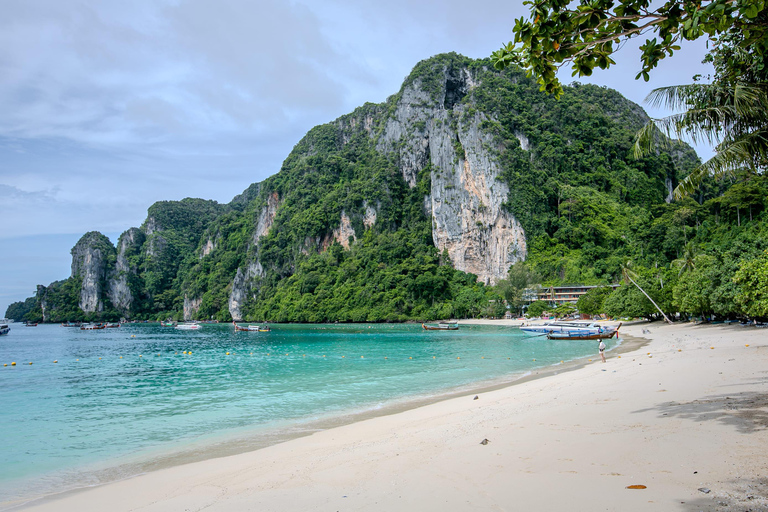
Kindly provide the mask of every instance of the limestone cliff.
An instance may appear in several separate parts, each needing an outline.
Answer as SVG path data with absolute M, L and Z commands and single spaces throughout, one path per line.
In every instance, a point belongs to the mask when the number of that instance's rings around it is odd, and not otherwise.
M 129 314 L 134 301 L 133 294 L 130 287 L 129 278 L 137 276 L 138 271 L 137 265 L 131 262 L 129 258 L 138 255 L 145 240 L 145 234 L 137 228 L 133 227 L 123 233 L 118 240 L 116 262 L 114 270 L 109 274 L 107 295 L 114 307 L 124 315 Z
M 110 266 L 114 264 L 115 258 L 115 250 L 108 238 L 95 230 L 84 235 L 71 250 L 72 259 L 71 270 L 71 276 L 82 281 L 79 306 L 82 311 L 87 312 L 103 311 L 104 307 L 103 298 L 105 290 L 107 272 Z
M 243 267 L 238 268 L 232 282 L 228 303 L 228 309 L 233 319 L 238 320 L 243 319 L 242 307 L 254 285 L 254 279 L 264 275 L 264 270 L 260 262 L 254 258 Z M 267 235 L 273 223 L 280 204 L 279 196 L 276 191 L 267 196 L 266 203 L 260 210 L 255 222 L 253 234 L 249 246 L 249 253 L 256 254 L 258 250 L 259 239 Z
M 630 201 L 634 207 L 661 201 L 676 182 L 674 162 L 688 157 L 682 147 L 680 157 L 650 162 L 625 161 L 626 148 L 644 119 L 642 109 L 609 90 L 590 86 L 567 87 L 567 101 L 559 102 L 538 93 L 538 86 L 519 71 L 496 72 L 487 61 L 476 61 L 448 53 L 418 63 L 397 93 L 379 105 L 368 103 L 334 121 L 312 129 L 298 142 L 275 175 L 252 185 L 226 205 L 200 199 L 157 202 L 150 207 L 142 227 L 124 232 L 114 250 L 105 238 L 89 232 L 73 250 L 72 279 L 47 290 L 43 307 L 47 318 L 70 313 L 60 305 L 74 303 L 72 290 L 79 290 L 78 304 L 83 311 L 147 318 L 283 319 L 287 321 L 388 321 L 482 313 L 488 300 L 472 296 L 483 304 L 470 307 L 459 292 L 464 287 L 478 288 L 470 273 L 483 283 L 493 284 L 507 275 L 510 265 L 529 256 L 527 238 L 552 237 L 561 227 L 561 194 L 566 192 L 577 199 L 591 190 L 605 201 Z M 591 241 L 595 246 L 609 246 L 597 233 Z M 581 247 L 580 231 L 574 230 L 573 247 Z
M 506 184 L 498 180 L 500 170 L 496 157 L 494 136 L 480 128 L 489 116 L 474 109 L 471 102 L 461 102 L 479 83 L 468 68 L 442 68 L 442 82 L 436 92 L 429 93 L 423 90 L 422 80 L 417 79 L 403 88 L 393 114 L 388 120 L 377 146 L 382 152 L 395 153 L 404 179 L 414 187 L 418 174 L 429 164 L 431 168 L 431 191 L 424 203 L 433 219 L 433 240 L 438 249 L 447 251 L 455 268 L 476 274 L 483 283 L 494 283 L 505 276 L 510 265 L 525 258 L 527 252 L 525 234 L 519 222 L 504 207 L 509 190 Z M 527 141 L 521 132 L 520 139 Z

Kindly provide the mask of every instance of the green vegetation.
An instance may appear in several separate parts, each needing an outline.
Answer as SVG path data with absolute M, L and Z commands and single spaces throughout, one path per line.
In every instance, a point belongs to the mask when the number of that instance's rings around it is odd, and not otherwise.
M 741 47 L 765 56 L 768 50 L 765 0 L 681 0 L 657 4 L 649 0 L 580 0 L 578 4 L 559 0 L 525 1 L 531 8 L 531 19 L 517 19 L 513 30 L 515 40 L 493 54 L 494 65 L 500 70 L 512 64 L 520 66 L 536 77 L 542 90 L 559 96 L 564 91 L 555 73 L 566 63 L 570 63 L 573 70 L 573 76 L 590 76 L 595 68 L 606 69 L 615 63 L 611 56 L 627 40 L 638 35 L 650 33 L 659 37 L 648 38 L 640 48 L 642 68 L 636 77 L 648 81 L 650 72 L 663 59 L 674 54 L 682 40 L 690 41 L 703 37 L 716 40 L 721 35 L 736 32 L 742 34 Z
M 588 315 L 597 315 L 603 312 L 605 300 L 611 294 L 613 290 L 606 286 L 600 286 L 589 290 L 578 299 L 576 306 L 580 313 Z
M 474 275 L 454 269 L 447 253 L 436 249 L 425 201 L 442 170 L 425 161 L 412 187 L 404 180 L 400 153 L 381 153 L 379 144 L 403 90 L 380 105 L 367 104 L 329 124 L 315 127 L 296 145 L 278 174 L 250 187 L 228 205 L 196 199 L 155 203 L 143 227 L 126 232 L 120 255 L 96 236 L 91 243 L 108 256 L 102 284 L 103 312 L 86 315 L 78 309 L 82 275 L 40 288 L 33 308 L 24 310 L 21 317 L 39 316 L 54 321 L 125 317 L 141 319 L 183 318 L 185 307 L 192 318 L 231 321 L 233 289 L 238 292 L 237 307 L 244 320 L 292 322 L 368 322 L 499 316 L 524 309 L 523 290 L 532 285 L 607 285 L 627 281 L 614 291 L 602 286 L 583 296 L 578 308 L 584 313 L 650 317 L 673 316 L 764 317 L 768 239 L 768 178 L 758 173 L 735 174 L 718 182 L 706 176 L 696 196 L 668 203 L 669 191 L 700 163 L 690 148 L 678 142 L 638 160 L 631 157 L 635 134 L 647 120 L 643 111 L 614 91 L 585 84 L 565 88 L 560 100 L 539 92 L 537 84 L 518 69 L 494 70 L 489 60 L 474 61 L 451 53 L 419 63 L 405 84 L 420 84 L 436 108 L 446 115 L 440 129 L 458 130 L 476 120 L 492 142 L 485 144 L 500 167 L 499 180 L 510 189 L 505 206 L 526 230 L 527 260 L 511 266 L 509 275 L 495 286 L 482 286 Z M 118 275 L 125 278 L 134 300 L 128 309 L 118 312 L 107 296 L 107 283 Z M 402 133 L 423 136 L 435 120 L 419 119 Z M 555 307 L 537 301 L 526 309 L 530 316 Z M 459 139 L 449 141 L 458 159 L 467 156 Z M 473 87 L 458 83 L 469 73 Z M 403 139 L 390 143 L 404 148 Z
M 35 321 L 33 317 L 27 316 L 37 307 L 37 301 L 35 296 L 28 298 L 24 301 L 15 302 L 9 305 L 5 314 L 5 318 L 13 320 L 17 322 L 28 321 Z

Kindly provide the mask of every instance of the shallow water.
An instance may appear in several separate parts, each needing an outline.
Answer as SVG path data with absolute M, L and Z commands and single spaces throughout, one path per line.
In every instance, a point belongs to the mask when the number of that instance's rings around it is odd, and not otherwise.
M 154 324 L 129 324 L 116 329 L 88 331 L 51 325 L 28 327 L 12 324 L 11 334 L 0 338 L 0 437 L 3 441 L 0 469 L 0 503 L 120 479 L 162 466 L 253 449 L 334 424 L 341 416 L 368 411 L 524 375 L 532 369 L 596 354 L 597 341 L 557 341 L 524 336 L 517 328 L 493 326 L 462 326 L 459 331 L 425 332 L 418 324 L 376 325 L 275 325 L 270 333 L 234 332 L 231 325 L 205 325 L 201 331 L 180 331 Z M 616 340 L 605 341 L 611 349 Z

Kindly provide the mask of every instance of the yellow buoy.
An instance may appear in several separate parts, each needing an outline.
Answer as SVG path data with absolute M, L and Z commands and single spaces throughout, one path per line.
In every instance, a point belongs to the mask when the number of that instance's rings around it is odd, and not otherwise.
M 712 349 L 716 348 L 712 346 L 713 347 L 709 347 Z
M 461 357 L 457 357 L 457 360 L 461 359 L 459 358 Z
M 12 362 L 11 365 L 11 366 L 15 366 L 16 364 L 16 362 Z
M 58 363 L 58 361 L 56 360 L 54 360 L 53 363 Z
M 345 356 L 340 356 L 343 358 L 345 358 Z
M 409 357 L 409 359 L 412 359 L 412 357 Z
M 229 351 L 228 353 L 227 351 L 226 355 L 230 355 Z
M 482 355 L 481 359 L 485 359 L 484 355 L 483 357 Z
M 621 358 L 620 354 L 619 356 L 616 357 Z
M 749 347 L 750 345 L 749 344 L 745 344 L 745 347 Z
M 76 359 L 76 361 L 79 361 L 79 359 Z M 14 364 L 15 364 L 15 363 L 14 362 Z
M 325 355 L 321 356 L 325 358 L 327 356 Z
M 533 361 L 536 361 L 536 359 L 533 359 Z
M 364 356 L 359 356 L 362 358 L 364 358 Z
M 188 355 L 191 355 L 193 353 L 190 351 L 188 351 Z
M 131 335 L 131 338 L 135 338 L 136 336 L 135 335 Z
M 9 365 L 6 363 L 5 362 L 4 367 L 7 367 Z
M 119 356 L 120 359 L 124 358 L 122 357 L 124 356 Z
M 433 355 L 433 359 L 436 359 L 435 355 L 434 357 Z
M 388 359 L 386 356 L 384 358 L 385 360 Z
M 144 357 L 141 355 L 139 355 L 139 357 Z
M 589 359 L 590 363 L 592 360 L 593 359 Z
M 27 364 L 31 365 L 34 363 L 30 362 Z
M 99 361 L 100 360 L 103 358 L 99 357 Z
M 681 349 L 678 349 L 678 352 L 681 352 Z

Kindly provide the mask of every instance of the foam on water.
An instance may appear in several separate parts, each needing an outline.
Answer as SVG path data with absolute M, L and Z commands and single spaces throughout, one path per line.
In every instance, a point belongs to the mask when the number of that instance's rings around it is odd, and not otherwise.
M 596 354 L 597 342 L 550 340 L 527 337 L 515 328 L 491 326 L 464 326 L 458 331 L 423 331 L 419 325 L 275 325 L 270 333 L 234 332 L 231 325 L 205 325 L 201 331 L 179 331 L 154 324 L 131 324 L 115 329 L 88 331 L 45 324 L 34 328 L 12 325 L 12 332 L 0 342 L 0 368 L 0 438 L 4 440 L 0 472 L 0 503 L 116 480 L 165 466 L 255 449 L 361 417 L 433 399 L 437 396 L 521 377 L 533 369 Z

